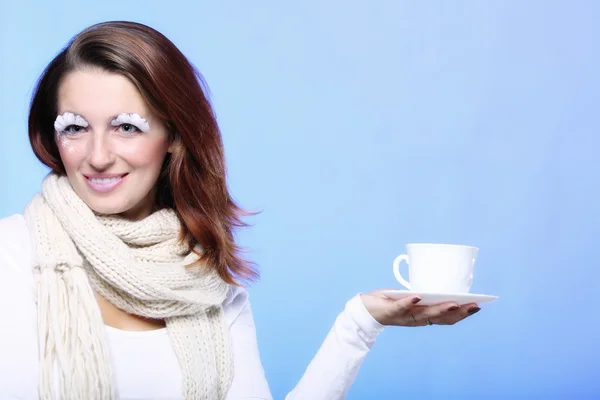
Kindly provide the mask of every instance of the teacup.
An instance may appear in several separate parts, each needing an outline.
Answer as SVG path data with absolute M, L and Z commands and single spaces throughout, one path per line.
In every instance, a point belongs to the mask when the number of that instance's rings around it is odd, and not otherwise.
M 411 291 L 415 292 L 438 293 L 468 293 L 472 285 L 474 264 L 479 250 L 475 247 L 462 245 L 416 243 L 406 245 L 407 252 L 397 257 L 393 263 L 393 272 L 398 282 Z M 408 264 L 408 281 L 400 274 L 400 264 L 403 260 Z

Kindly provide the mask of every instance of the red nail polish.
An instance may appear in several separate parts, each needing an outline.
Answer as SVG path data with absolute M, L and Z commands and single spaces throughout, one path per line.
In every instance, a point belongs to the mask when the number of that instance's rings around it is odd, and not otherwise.
M 412 303 L 415 304 L 421 301 L 421 298 L 417 297 L 416 297 L 412 299 Z
M 457 306 L 452 306 L 448 308 L 448 311 L 455 311 L 459 309 L 459 307 Z
M 479 307 L 475 307 L 471 308 L 467 311 L 471 314 L 478 313 L 476 312 L 480 311 L 480 308 Z

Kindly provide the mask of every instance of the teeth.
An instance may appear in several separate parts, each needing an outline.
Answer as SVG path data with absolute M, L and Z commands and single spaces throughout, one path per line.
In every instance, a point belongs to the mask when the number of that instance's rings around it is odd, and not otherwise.
M 89 179 L 92 183 L 104 185 L 113 183 L 118 181 L 122 179 L 122 177 L 115 177 L 113 178 L 89 178 Z

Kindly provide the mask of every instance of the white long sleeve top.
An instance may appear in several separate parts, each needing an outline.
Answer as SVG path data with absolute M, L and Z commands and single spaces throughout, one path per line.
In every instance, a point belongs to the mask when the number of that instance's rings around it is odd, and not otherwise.
M 14 215 L 0 220 L 0 348 L 0 399 L 37 399 L 38 361 L 36 318 L 36 305 L 34 300 L 33 259 L 32 242 L 22 215 Z M 287 395 L 285 400 L 330 400 L 343 399 L 354 380 L 362 362 L 384 327 L 367 312 L 358 294 L 348 301 L 297 385 Z M 117 390 L 121 400 L 148 399 L 180 399 L 182 391 L 182 378 L 177 359 L 165 328 L 151 331 L 124 331 L 106 326 L 106 333 Z M 231 339 L 234 362 L 234 378 L 226 399 L 231 400 L 253 399 L 258 400 L 270 400 L 272 397 L 260 359 L 253 316 L 247 290 L 232 285 L 223 305 Z

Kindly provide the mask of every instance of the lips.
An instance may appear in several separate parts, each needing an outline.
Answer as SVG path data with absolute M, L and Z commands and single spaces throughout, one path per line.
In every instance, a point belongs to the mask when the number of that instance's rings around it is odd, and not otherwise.
M 92 190 L 101 193 L 107 193 L 112 191 L 118 187 L 126 178 L 128 174 L 118 175 L 101 175 L 85 176 L 87 184 Z

